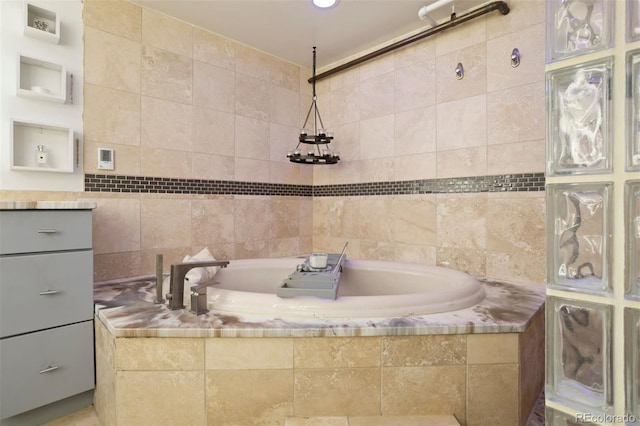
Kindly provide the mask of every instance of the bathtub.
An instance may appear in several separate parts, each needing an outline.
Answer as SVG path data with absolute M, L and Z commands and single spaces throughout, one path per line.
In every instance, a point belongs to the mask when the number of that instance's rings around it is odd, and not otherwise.
M 479 277 L 481 292 L 473 278 L 445 268 L 347 259 L 337 301 L 304 297 L 280 299 L 273 293 L 302 259 L 234 260 L 215 277 L 221 284 L 208 289 L 213 311 L 198 316 L 186 309 L 170 310 L 166 304 L 156 304 L 156 276 L 130 277 L 94 284 L 97 383 L 94 402 L 101 424 L 282 424 L 284 416 L 343 416 L 357 408 L 359 415 L 419 415 L 453 413 L 462 424 L 470 424 L 477 417 L 486 424 L 524 424 L 544 384 L 544 285 L 520 284 Z M 182 399 L 190 403 L 174 404 L 176 391 L 169 395 L 167 388 L 177 389 Z M 277 315 L 250 315 L 248 310 L 276 313 Z M 485 379 L 490 376 L 500 383 L 499 390 Z M 466 304 L 470 307 L 449 312 L 435 312 L 441 309 L 455 309 Z M 173 404 L 171 410 L 158 409 L 159 405 Z M 419 310 L 434 312 L 419 316 Z
M 216 284 L 207 288 L 207 304 L 211 313 L 240 313 L 284 317 L 341 318 L 378 318 L 401 317 L 446 312 L 467 308 L 485 300 L 485 290 L 475 278 L 457 270 L 442 267 L 405 263 L 347 259 L 343 267 L 336 301 L 308 296 L 299 296 L 291 298 L 276 297 L 276 290 L 304 259 L 298 258 L 281 258 L 276 259 L 251 259 L 230 261 L 229 266 L 218 271 L 214 279 Z

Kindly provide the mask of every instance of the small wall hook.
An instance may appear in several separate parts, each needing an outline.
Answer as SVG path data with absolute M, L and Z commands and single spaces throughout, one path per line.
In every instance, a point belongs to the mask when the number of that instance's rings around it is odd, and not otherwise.
M 462 63 L 458 63 L 456 68 L 455 69 L 456 76 L 458 80 L 459 80 L 463 79 L 464 75 L 464 69 Z
M 519 66 L 520 64 L 521 59 L 519 50 L 516 48 L 514 48 L 511 54 L 511 58 L 510 56 L 511 62 L 511 66 L 514 67 L 514 68 Z

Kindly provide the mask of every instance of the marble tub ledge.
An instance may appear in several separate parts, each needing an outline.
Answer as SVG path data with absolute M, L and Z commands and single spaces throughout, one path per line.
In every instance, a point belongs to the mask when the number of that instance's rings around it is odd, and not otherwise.
M 314 337 L 367 336 L 398 336 L 444 334 L 515 333 L 524 332 L 538 312 L 544 308 L 545 287 L 541 285 L 513 283 L 487 278 L 479 278 L 488 296 L 481 303 L 468 308 L 454 311 L 424 315 L 388 318 L 340 318 L 333 319 L 290 317 L 284 318 L 216 311 L 197 316 L 186 309 L 170 311 L 165 304 L 154 304 L 155 294 L 155 278 L 147 276 L 99 282 L 94 285 L 95 312 L 97 317 L 107 328 L 114 337 Z

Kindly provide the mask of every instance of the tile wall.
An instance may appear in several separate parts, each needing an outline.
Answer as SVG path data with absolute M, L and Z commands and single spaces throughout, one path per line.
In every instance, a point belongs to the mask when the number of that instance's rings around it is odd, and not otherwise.
M 209 424 L 224 425 L 255 424 L 281 425 L 286 416 L 357 416 L 453 414 L 463 426 L 505 426 L 524 425 L 537 397 L 530 390 L 542 388 L 544 349 L 544 314 L 539 313 L 525 333 L 413 336 L 277 338 L 114 338 L 100 320 L 96 320 L 96 357 L 98 380 L 95 397 L 96 410 L 102 424 L 117 425 Z
M 299 67 L 122 0 L 110 1 L 89 0 L 85 4 L 85 156 L 86 190 L 85 197 L 95 198 L 99 206 L 95 211 L 96 280 L 152 272 L 156 252 L 164 254 L 165 266 L 208 246 L 217 258 L 269 257 L 289 255 L 311 251 L 311 198 L 306 194 L 312 182 L 312 171 L 290 163 L 280 154 L 286 151 L 286 142 L 296 138 L 301 108 L 310 98 L 303 71 Z M 222 181 L 233 189 L 215 194 L 185 191 L 180 182 Z M 107 173 L 97 169 L 97 147 L 113 148 L 116 153 L 116 171 Z M 282 193 L 259 191 L 262 186 L 286 187 Z M 108 180 L 104 187 L 92 188 L 94 174 L 102 177 L 96 185 Z M 287 185 L 295 186 L 296 190 L 286 191 Z M 115 181 L 124 182 L 121 190 Z
M 545 2 L 510 1 L 511 11 L 508 15 L 490 14 L 404 48 L 319 83 L 319 103 L 325 122 L 334 126 L 336 148 L 345 160 L 333 167 L 314 168 L 314 186 L 414 180 L 445 180 L 449 178 L 471 177 L 470 181 L 486 176 L 519 173 L 541 173 L 544 169 L 545 105 L 544 58 Z M 516 192 L 509 188 L 473 189 L 422 195 L 313 196 L 313 249 L 336 251 L 349 239 L 349 254 L 356 257 L 445 265 L 475 274 L 519 281 L 544 283 L 544 191 Z M 518 48 L 522 56 L 521 65 L 515 69 L 510 65 L 512 48 Z M 457 80 L 454 70 L 459 62 L 465 69 L 465 79 Z
M 318 104 L 327 127 L 337 135 L 334 144 L 343 159 L 338 165 L 312 168 L 289 163 L 283 154 L 291 148 L 310 102 L 310 71 L 122 0 L 84 2 L 85 58 L 84 165 L 86 192 L 2 192 L 2 199 L 86 199 L 98 202 L 94 215 L 95 280 L 153 273 L 155 255 L 163 252 L 166 266 L 207 245 L 217 258 L 275 257 L 319 250 L 339 250 L 348 239 L 350 257 L 448 265 L 481 276 L 544 283 L 544 193 L 539 186 L 530 191 L 482 190 L 403 194 L 380 192 L 339 195 L 344 185 L 414 181 L 430 184 L 435 180 L 470 177 L 539 176 L 544 170 L 544 2 L 513 0 L 507 17 L 496 12 L 318 82 Z M 88 183 L 93 179 L 184 179 L 191 183 L 237 184 L 249 193 L 195 193 L 179 191 L 93 191 Z M 97 148 L 114 148 L 116 171 L 97 170 Z M 517 47 L 523 56 L 519 68 L 510 67 L 511 50 Z M 453 68 L 461 61 L 467 71 L 464 80 L 456 80 Z M 250 192 L 253 187 L 269 186 L 267 193 Z M 284 187 L 285 194 L 271 192 L 272 185 Z M 309 186 L 325 191 L 309 197 Z

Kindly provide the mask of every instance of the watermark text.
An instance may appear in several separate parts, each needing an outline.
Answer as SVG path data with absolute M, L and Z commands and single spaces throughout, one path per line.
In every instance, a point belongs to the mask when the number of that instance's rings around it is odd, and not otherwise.
M 639 421 L 634 415 L 628 414 L 621 415 L 607 414 L 579 413 L 575 414 L 575 421 L 579 423 L 605 423 L 622 424 L 635 423 Z

